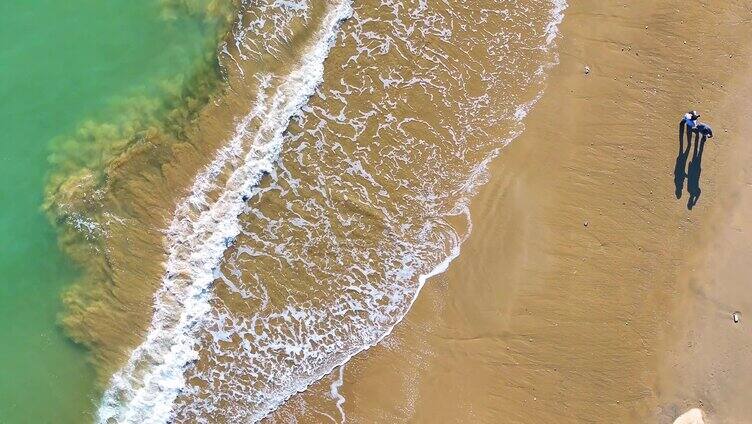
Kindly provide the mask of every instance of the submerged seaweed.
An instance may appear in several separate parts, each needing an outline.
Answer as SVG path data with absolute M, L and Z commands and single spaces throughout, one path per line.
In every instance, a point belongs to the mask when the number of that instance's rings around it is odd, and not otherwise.
M 143 176 L 157 170 L 173 157 L 179 144 L 187 143 L 187 132 L 198 113 L 224 89 L 225 80 L 218 58 L 218 46 L 228 33 L 238 2 L 234 0 L 161 0 L 162 19 L 171 20 L 188 16 L 199 17 L 216 31 L 207 41 L 206 51 L 190 68 L 188 72 L 157 82 L 157 90 L 139 92 L 116 102 L 108 108 L 107 118 L 83 122 L 73 133 L 53 140 L 49 160 L 51 167 L 45 189 L 44 211 L 58 231 L 60 248 L 81 268 L 81 278 L 62 294 L 65 310 L 61 317 L 63 327 L 73 340 L 89 347 L 102 383 L 118 361 L 122 359 L 124 346 L 117 348 L 108 346 L 105 352 L 105 334 L 97 333 L 90 321 L 96 318 L 98 309 L 119 304 L 106 300 L 114 295 L 113 286 L 119 283 L 113 275 L 121 254 L 129 254 L 129 248 L 118 254 L 108 243 L 114 242 L 113 233 L 131 233 L 134 238 L 145 236 L 148 218 L 159 211 L 148 212 L 131 197 L 114 195 L 127 189 L 131 175 Z M 132 342 L 138 339 L 138 334 L 129 335 Z M 129 304 L 120 302 L 121 308 L 127 308 Z

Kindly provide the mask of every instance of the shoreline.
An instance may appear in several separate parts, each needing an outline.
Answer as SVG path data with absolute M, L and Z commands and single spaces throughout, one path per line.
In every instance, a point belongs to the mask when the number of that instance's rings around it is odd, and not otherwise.
M 201 357 L 197 347 L 202 337 L 192 334 L 192 329 L 203 327 L 213 299 L 211 287 L 217 278 L 215 271 L 220 267 L 230 240 L 235 240 L 242 231 L 240 220 L 248 199 L 258 194 L 261 178 L 274 171 L 283 139 L 282 135 L 290 121 L 315 92 L 323 77 L 324 61 L 334 43 L 340 25 L 353 14 L 350 2 L 346 0 L 327 9 L 313 37 L 300 56 L 300 67 L 285 76 L 275 87 L 272 105 L 282 104 L 281 109 L 273 108 L 269 111 L 253 109 L 236 125 L 230 142 L 220 147 L 215 157 L 192 181 L 190 192 L 178 205 L 166 237 L 167 260 L 165 264 L 166 274 L 155 294 L 154 315 L 145 340 L 133 351 L 125 366 L 113 375 L 99 411 L 99 419 L 126 421 L 148 417 L 159 422 L 169 422 L 174 415 L 173 406 L 186 388 L 186 370 Z M 247 137 L 255 132 L 270 138 Z M 259 94 L 258 104 L 264 104 L 265 94 Z M 260 127 L 252 124 L 255 119 L 261 119 Z M 154 362 L 153 358 L 164 358 L 161 362 Z M 221 191 L 213 198 L 218 187 Z
M 245 75 L 285 75 L 290 65 L 300 59 L 288 43 L 305 44 L 314 33 L 304 26 L 288 28 L 264 28 L 267 32 L 247 33 L 243 27 L 260 12 L 279 19 L 285 7 L 258 10 L 233 0 L 224 0 L 220 3 L 209 3 L 203 11 L 188 9 L 187 13 L 202 13 L 227 19 L 227 26 L 222 26 L 208 63 L 195 75 L 198 85 L 188 84 L 165 103 L 171 106 L 155 115 L 141 116 L 138 105 L 134 109 L 137 121 L 116 129 L 106 123 L 83 127 L 66 142 L 68 146 L 98 140 L 100 136 L 105 140 L 99 167 L 79 164 L 51 173 L 44 206 L 51 223 L 58 228 L 60 249 L 81 269 L 80 277 L 63 292 L 64 313 L 60 316 L 61 326 L 69 338 L 87 348 L 101 388 L 107 388 L 111 378 L 126 362 L 135 348 L 143 342 L 154 312 L 154 299 L 164 276 L 168 248 L 165 244 L 165 236 L 180 201 L 188 194 L 195 178 L 227 141 L 234 137 L 239 110 L 246 114 L 253 106 L 248 99 L 256 99 L 263 90 L 273 89 L 278 81 L 271 84 L 256 78 L 246 82 Z M 314 21 L 323 13 L 325 2 L 310 8 L 310 19 Z M 165 3 L 166 13 L 190 5 Z M 292 21 L 301 18 L 292 11 L 286 18 Z M 231 6 L 237 13 L 228 15 L 225 6 Z M 216 177 L 220 180 L 230 177 L 223 171 Z M 218 193 L 211 191 L 207 195 L 210 199 Z M 96 141 L 92 147 L 101 148 Z
M 186 148 L 199 116 L 217 100 L 229 82 L 219 59 L 221 40 L 231 37 L 228 6 L 237 7 L 234 0 L 229 0 L 203 9 L 193 9 L 186 4 L 165 2 L 162 6 L 165 19 L 174 19 L 180 14 L 202 16 L 208 26 L 216 26 L 217 33 L 206 44 L 213 46 L 194 65 L 186 82 L 179 78 L 162 82 L 161 92 L 150 96 L 139 92 L 112 107 L 113 120 L 86 121 L 70 134 L 56 139 L 49 159 L 52 165 L 46 180 L 42 209 L 56 232 L 59 249 L 79 270 L 77 278 L 61 293 L 63 311 L 59 319 L 63 332 L 74 342 L 85 347 L 97 376 L 98 386 L 104 386 L 112 373 L 139 339 L 145 320 L 143 311 L 150 310 L 151 295 L 148 291 L 148 276 L 161 273 L 160 253 L 162 224 L 169 218 L 160 213 L 160 207 L 167 208 L 181 185 L 180 178 L 169 175 L 173 166 L 201 166 L 195 161 L 177 164 L 176 157 L 186 157 Z
M 702 266 L 687 256 L 687 245 L 696 245 L 697 257 L 711 248 L 699 235 L 715 231 L 709 223 L 721 216 L 721 203 L 735 202 L 718 182 L 727 166 L 736 162 L 717 146 L 742 142 L 727 121 L 714 110 L 740 85 L 732 80 L 747 69 L 743 53 L 749 45 L 740 29 L 723 25 L 743 10 L 731 2 L 711 10 L 707 5 L 686 11 L 679 2 L 657 6 L 647 0 L 627 6 L 587 1 L 569 5 L 558 42 L 561 61 L 549 77 L 547 91 L 525 121 L 526 131 L 491 164 L 491 180 L 471 203 L 474 231 L 447 273 L 429 281 L 411 310 L 389 339 L 353 359 L 346 367 L 341 393 L 347 418 L 354 422 L 381 420 L 472 420 L 485 422 L 597 422 L 606 417 L 615 422 L 669 422 L 704 400 L 697 393 L 712 391 L 719 404 L 705 411 L 713 422 L 724 422 L 722 384 L 703 388 L 701 376 L 694 377 L 696 393 L 671 394 L 686 378 L 664 371 L 670 361 L 693 365 L 681 349 L 681 331 L 694 331 L 694 339 L 713 332 L 694 323 L 673 327 L 697 300 L 684 277 L 687 268 Z M 676 155 L 676 125 L 684 110 L 698 108 L 718 132 L 706 147 L 699 182 L 703 189 L 697 205 L 688 211 L 686 183 L 678 200 L 672 180 Z M 300 401 L 330 411 L 324 391 L 315 388 Z M 710 52 L 700 46 L 719 36 L 725 49 Z M 738 368 L 733 355 L 726 355 L 725 370 Z M 686 79 L 693 81 L 700 90 L 686 92 Z M 695 356 L 712 363 L 712 355 Z M 703 26 L 691 25 L 702 16 Z M 687 59 L 697 66 L 686 68 Z M 673 19 L 683 9 L 681 20 Z

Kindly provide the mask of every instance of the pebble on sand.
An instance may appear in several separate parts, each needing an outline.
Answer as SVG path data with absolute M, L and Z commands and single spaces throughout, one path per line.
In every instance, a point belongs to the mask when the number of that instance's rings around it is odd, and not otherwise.
M 584 69 L 585 76 L 586 74 L 587 76 L 590 72 L 590 70 L 589 66 L 585 66 Z
M 734 323 L 738 323 L 740 320 L 741 314 L 739 311 L 735 311 L 732 315 L 732 320 L 733 318 Z

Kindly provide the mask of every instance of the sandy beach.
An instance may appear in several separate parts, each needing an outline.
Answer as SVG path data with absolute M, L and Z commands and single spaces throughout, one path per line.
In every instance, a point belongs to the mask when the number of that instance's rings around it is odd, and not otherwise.
M 752 248 L 749 207 L 752 202 L 749 132 L 750 44 L 749 5 L 734 1 L 688 4 L 684 2 L 606 2 L 587 0 L 570 2 L 557 44 L 561 62 L 550 74 L 545 94 L 525 121 L 526 129 L 491 165 L 491 178 L 471 204 L 473 231 L 447 272 L 429 281 L 406 318 L 383 343 L 361 354 L 346 365 L 340 383 L 338 371 L 283 407 L 268 421 L 322 422 L 322 416 L 345 417 L 348 422 L 490 422 L 519 423 L 648 422 L 671 423 L 690 408 L 700 408 L 707 423 L 737 423 L 752 420 L 752 407 L 745 394 L 752 384 L 749 359 L 752 337 L 746 329 L 752 296 L 747 288 Z M 698 151 L 679 144 L 678 123 L 684 111 L 697 108 L 716 133 Z M 741 311 L 740 322 L 734 323 L 731 313 Z

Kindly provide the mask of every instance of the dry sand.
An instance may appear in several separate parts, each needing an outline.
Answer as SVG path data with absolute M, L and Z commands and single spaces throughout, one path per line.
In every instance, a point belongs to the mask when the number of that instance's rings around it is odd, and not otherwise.
M 559 42 L 561 64 L 552 72 L 546 93 L 526 121 L 527 130 L 492 164 L 492 178 L 472 203 L 473 233 L 447 273 L 430 281 L 403 323 L 384 343 L 354 358 L 345 368 L 343 385 L 337 389 L 336 375 L 291 401 L 276 417 L 298 416 L 300 422 L 323 422 L 326 416 L 340 417 L 332 392 L 344 395 L 343 411 L 349 422 L 557 422 L 670 422 L 693 407 L 701 408 L 710 423 L 752 422 L 750 355 L 752 336 L 745 328 L 752 313 L 752 293 L 747 289 L 752 241 L 746 234 L 752 221 L 747 205 L 752 204 L 752 146 L 745 137 L 752 129 L 744 120 L 752 113 L 750 68 L 750 6 L 740 1 L 707 2 L 649 1 L 610 2 L 583 0 L 570 2 Z M 693 168 L 701 190 L 697 205 L 688 210 L 687 182 L 674 176 L 678 147 L 678 121 L 688 108 L 699 109 L 717 134 L 704 145 L 702 164 Z M 682 183 L 681 199 L 675 197 L 676 181 Z M 741 322 L 734 324 L 731 314 L 741 310 Z

